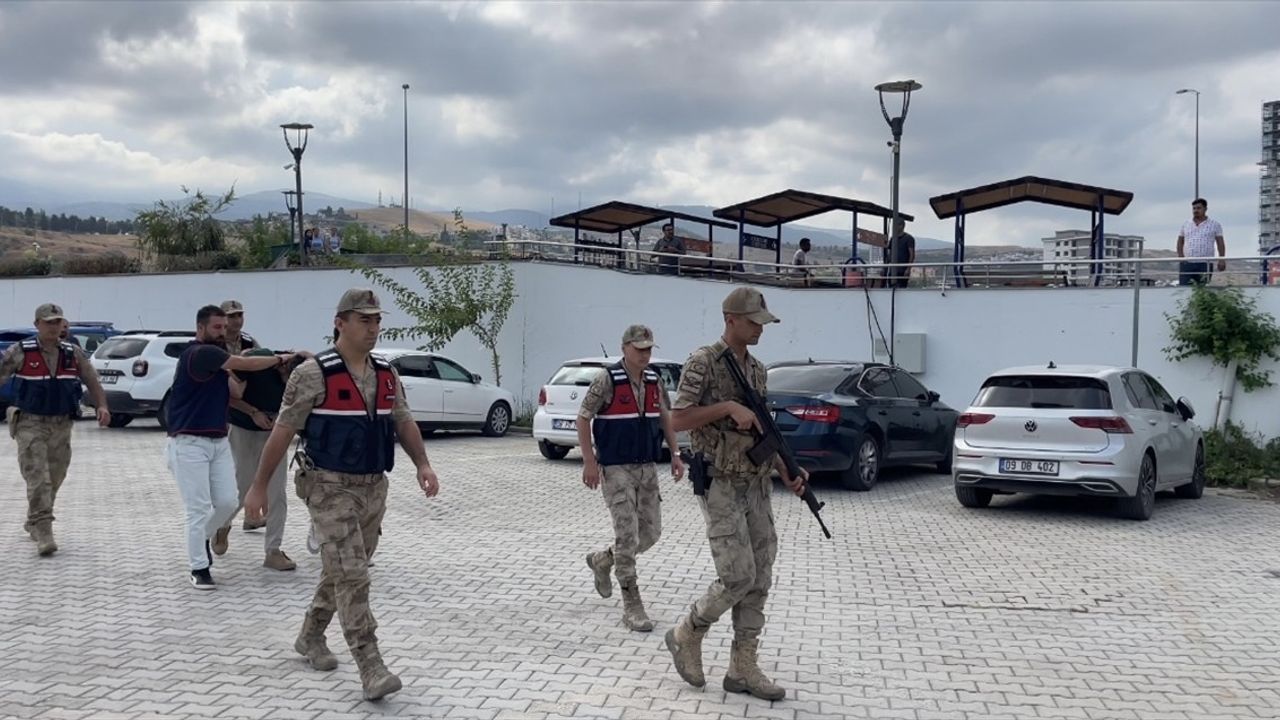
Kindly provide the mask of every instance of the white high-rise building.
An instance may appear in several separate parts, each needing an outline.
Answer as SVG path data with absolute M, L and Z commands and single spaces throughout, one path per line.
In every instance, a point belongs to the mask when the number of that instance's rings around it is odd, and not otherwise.
M 1043 238 L 1045 270 L 1064 273 L 1072 280 L 1086 280 L 1091 277 L 1091 268 L 1088 263 L 1074 264 L 1058 264 L 1063 260 L 1090 260 L 1091 232 L 1086 230 L 1061 230 L 1055 232 L 1054 237 Z M 1104 233 L 1103 259 L 1141 258 L 1144 238 L 1139 236 Z M 1133 263 L 1103 262 L 1101 271 L 1103 276 L 1130 277 L 1133 273 Z

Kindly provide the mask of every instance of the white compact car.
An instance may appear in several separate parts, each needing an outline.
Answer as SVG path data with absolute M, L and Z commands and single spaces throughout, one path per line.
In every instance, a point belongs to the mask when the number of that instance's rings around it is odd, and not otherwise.
M 108 408 L 112 416 L 111 427 L 124 427 L 138 417 L 154 416 L 162 428 L 166 427 L 167 405 L 178 357 L 195 338 L 194 331 L 141 331 L 128 332 L 108 338 L 99 345 L 89 360 L 98 374 L 107 398 Z M 86 392 L 83 402 L 92 408 L 93 398 Z
M 532 434 L 543 457 L 556 460 L 563 459 L 571 449 L 579 445 L 576 420 L 583 396 L 597 374 L 606 367 L 621 361 L 618 357 L 591 357 L 566 361 L 539 391 L 538 406 L 534 416 Z M 655 358 L 650 360 L 650 368 L 656 372 L 668 392 L 668 396 L 673 402 L 683 363 Z M 682 445 L 687 444 L 687 433 L 677 434 L 677 442 Z
M 411 349 L 376 348 L 372 353 L 390 362 L 399 373 L 412 414 L 421 429 L 428 433 L 438 429 L 478 429 L 487 436 L 504 436 L 510 427 L 515 403 L 513 394 L 495 385 L 481 381 L 481 377 L 445 356 Z
M 1092 366 L 1055 366 L 1051 363 L 1046 367 L 1022 367 L 1003 370 L 986 378 L 971 406 L 958 419 L 954 443 L 953 474 L 957 498 L 964 507 L 986 507 L 997 492 L 1114 497 L 1123 516 L 1144 521 L 1153 513 L 1155 493 L 1172 489 L 1179 497 L 1200 498 L 1205 484 L 1205 459 L 1202 432 L 1192 420 L 1194 411 L 1185 399 L 1174 400 L 1155 378 L 1135 368 Z

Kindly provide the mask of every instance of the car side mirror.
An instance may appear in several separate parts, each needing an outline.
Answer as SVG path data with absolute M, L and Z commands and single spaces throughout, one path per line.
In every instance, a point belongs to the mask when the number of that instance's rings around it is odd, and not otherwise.
M 935 391 L 928 391 L 927 395 L 927 399 L 928 403 L 932 404 L 938 402 L 940 399 L 940 394 Z
M 471 377 L 473 384 L 479 384 L 482 380 L 481 376 L 477 373 L 472 373 Z
M 1191 404 L 1185 397 L 1180 397 L 1175 404 L 1178 412 L 1184 420 L 1190 420 L 1195 417 L 1195 412 Z

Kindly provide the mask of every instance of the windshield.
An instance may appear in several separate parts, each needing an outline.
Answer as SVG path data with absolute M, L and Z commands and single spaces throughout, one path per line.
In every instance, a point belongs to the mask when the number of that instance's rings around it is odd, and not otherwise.
M 1054 409 L 1083 409 L 1096 410 L 1111 409 L 1112 405 L 1108 386 L 1103 380 L 1089 377 L 1054 376 L 1002 376 L 987 379 L 974 402 L 976 407 L 1004 407 Z
M 604 365 L 588 365 L 575 364 L 562 366 L 553 376 L 548 384 L 553 385 L 572 385 L 589 386 L 597 374 L 602 371 Z
M 99 345 L 92 357 L 100 359 L 126 359 L 136 357 L 141 354 L 150 341 L 144 338 L 130 338 L 116 337 L 108 339 Z
M 779 392 L 823 393 L 833 392 L 853 374 L 860 370 L 858 365 L 809 365 L 807 366 L 786 366 L 773 368 L 768 371 L 768 389 L 770 393 Z
M 561 367 L 553 376 L 547 384 L 552 385 L 566 385 L 589 386 L 596 376 L 605 366 L 601 364 L 570 364 Z M 678 387 L 682 366 L 674 363 L 653 363 L 649 366 L 658 376 L 663 385 L 668 392 L 675 392 Z

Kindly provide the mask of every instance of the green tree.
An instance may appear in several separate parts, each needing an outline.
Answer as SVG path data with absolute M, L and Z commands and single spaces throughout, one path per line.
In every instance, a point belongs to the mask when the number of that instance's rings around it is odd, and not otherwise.
M 239 233 L 241 263 L 241 267 L 254 268 L 266 268 L 272 263 L 272 246 L 291 244 L 291 229 L 289 223 L 278 217 L 264 218 L 260 215 L 255 215 L 250 225 Z
M 1237 379 L 1246 392 L 1273 386 L 1270 371 L 1260 368 L 1265 359 L 1280 360 L 1280 329 L 1271 315 L 1258 311 L 1255 300 L 1236 287 L 1213 287 L 1198 285 L 1193 287 L 1190 296 L 1180 302 L 1176 316 L 1166 314 L 1171 330 L 1171 344 L 1163 349 L 1170 360 L 1179 361 L 1195 356 L 1205 357 L 1226 368 L 1221 396 L 1221 408 L 1214 426 L 1224 430 L 1230 414 L 1230 405 Z
M 410 317 L 411 325 L 383 330 L 383 336 L 392 341 L 406 339 L 423 341 L 419 348 L 428 351 L 439 350 L 461 331 L 468 331 L 489 351 L 495 383 L 501 384 L 501 362 L 497 348 L 500 332 L 516 299 L 514 274 L 504 254 L 498 262 L 481 262 L 442 257 L 436 266 L 421 265 L 412 269 L 423 292 L 401 284 L 378 270 L 364 265 L 354 265 L 353 269 L 374 283 L 390 292 L 398 307 Z M 454 210 L 455 226 L 460 234 L 467 231 L 461 210 Z
M 234 186 L 221 196 L 207 196 L 198 188 L 193 195 L 184 185 L 181 192 L 188 196 L 185 200 L 171 202 L 157 201 L 152 209 L 137 212 L 136 223 L 139 230 L 137 244 L 147 258 L 158 258 L 160 266 L 166 267 L 168 257 L 195 257 L 223 252 L 226 248 L 226 232 L 223 223 L 213 216 L 226 209 L 235 199 Z

